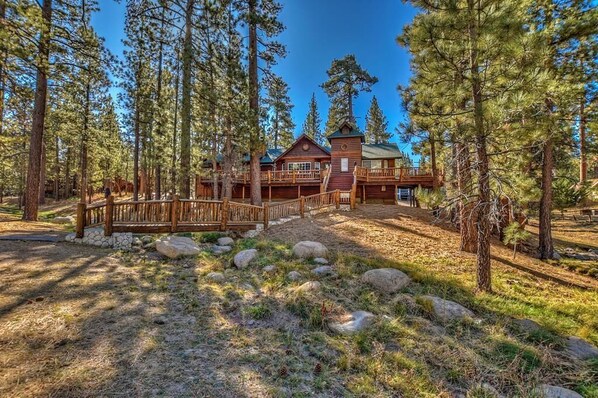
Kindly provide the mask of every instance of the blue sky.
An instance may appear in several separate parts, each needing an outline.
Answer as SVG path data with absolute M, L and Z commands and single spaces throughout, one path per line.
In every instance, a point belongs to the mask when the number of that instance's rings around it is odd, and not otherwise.
M 329 103 L 326 95 L 319 86 L 327 79 L 326 71 L 334 58 L 340 58 L 347 54 L 354 54 L 360 64 L 379 80 L 370 93 L 362 93 L 353 105 L 358 124 L 363 128 L 365 124 L 365 115 L 374 94 L 389 121 L 389 129 L 393 132 L 395 126 L 405 118 L 396 88 L 398 84 L 407 84 L 409 77 L 409 57 L 407 51 L 397 45 L 395 40 L 405 24 L 409 23 L 417 10 L 398 0 L 282 0 L 283 10 L 280 17 L 287 29 L 277 39 L 286 45 L 288 55 L 273 68 L 290 86 L 290 96 L 295 106 L 293 116 L 298 134 L 305 118 L 312 93 L 316 94 L 319 110 L 325 124 Z M 105 38 L 107 47 L 116 55 L 121 55 L 123 47 L 121 41 L 124 36 L 124 1 L 120 4 L 107 0 L 100 0 L 101 11 L 93 16 L 93 23 L 99 34 Z M 402 150 L 410 150 L 408 145 L 399 143 Z

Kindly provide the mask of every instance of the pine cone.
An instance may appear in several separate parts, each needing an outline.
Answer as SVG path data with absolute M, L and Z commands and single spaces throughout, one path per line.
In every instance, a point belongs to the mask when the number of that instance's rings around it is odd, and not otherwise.
M 322 367 L 321 363 L 317 363 L 315 366 L 314 371 L 315 374 L 320 374 L 322 371 Z
M 282 378 L 286 378 L 288 375 L 288 368 L 285 366 L 284 366 L 280 368 L 279 372 L 279 376 Z

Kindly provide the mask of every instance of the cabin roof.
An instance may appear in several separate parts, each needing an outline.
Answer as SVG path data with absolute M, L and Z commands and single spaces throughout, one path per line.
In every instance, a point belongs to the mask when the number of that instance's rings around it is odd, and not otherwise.
M 330 148 L 321 145 L 317 143 L 314 139 L 309 136 L 305 134 L 301 134 L 293 143 L 290 147 L 285 150 L 278 154 L 278 156 L 272 160 L 275 160 L 283 157 L 288 153 L 292 150 L 292 149 L 298 145 L 302 138 L 304 138 L 308 140 L 327 154 L 330 155 Z
M 364 134 L 357 129 L 349 122 L 345 121 L 339 126 L 338 130 L 332 133 L 327 136 L 328 141 L 331 142 L 331 139 L 338 138 L 359 137 L 362 143 L 365 142 L 365 138 Z M 343 133 L 342 131 L 344 127 L 349 127 L 349 133 Z
M 389 159 L 402 158 L 402 154 L 398 147 L 397 143 L 385 143 L 381 144 L 362 144 L 362 158 L 367 160 L 376 159 Z

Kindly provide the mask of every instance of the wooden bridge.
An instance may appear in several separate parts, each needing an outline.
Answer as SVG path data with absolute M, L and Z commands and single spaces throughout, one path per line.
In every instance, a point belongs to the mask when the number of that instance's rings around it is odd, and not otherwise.
M 271 221 L 292 216 L 304 217 L 306 213 L 316 210 L 334 207 L 338 209 L 342 203 L 355 207 L 355 193 L 351 191 L 341 191 L 337 190 L 280 202 L 266 203 L 262 206 L 258 206 L 226 200 L 219 201 L 213 200 L 180 199 L 177 195 L 171 200 L 141 201 L 123 201 L 115 202 L 113 195 L 107 198 L 106 203 L 88 206 L 84 203 L 78 204 L 76 231 L 78 238 L 83 237 L 85 228 L 103 226 L 105 235 L 110 237 L 113 232 L 156 233 L 164 233 L 235 230 L 242 231 L 253 229 L 260 223 L 267 229 Z

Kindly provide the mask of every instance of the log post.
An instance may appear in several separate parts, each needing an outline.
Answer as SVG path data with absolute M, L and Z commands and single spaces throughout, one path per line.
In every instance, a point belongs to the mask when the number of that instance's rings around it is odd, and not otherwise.
M 269 207 L 270 207 L 269 203 L 265 203 L 263 207 L 264 207 L 264 229 L 267 229 L 269 225 Z
M 171 209 L 171 232 L 173 233 L 177 231 L 178 218 L 180 206 L 180 199 L 179 195 L 174 195 L 173 197 Z
M 292 175 L 292 183 L 296 183 L 296 170 L 293 170 Z
M 221 231 L 226 231 L 228 223 L 229 213 L 229 203 L 228 198 L 225 197 L 222 202 L 221 207 L 221 223 L 220 227 Z
M 268 170 L 268 184 L 271 184 L 272 177 L 271 172 L 272 171 Z
M 76 237 L 79 238 L 83 238 L 84 236 L 85 221 L 86 205 L 85 203 L 78 203 L 77 206 L 76 232 Z
M 112 236 L 113 230 L 113 218 L 114 212 L 113 214 L 114 204 L 114 196 L 111 195 L 106 198 L 105 218 L 104 235 L 110 237 L 108 236 Z
M 340 209 L 340 191 L 338 188 L 335 193 L 335 206 L 337 210 Z
M 366 182 L 369 182 L 369 179 L 370 169 L 366 169 Z
M 300 199 L 300 217 L 303 218 L 305 217 L 305 200 L 304 196 L 301 196 Z
M 357 191 L 356 185 L 353 185 L 353 186 L 351 190 L 350 201 L 350 206 L 351 210 L 354 210 L 356 207 L 356 189 Z

